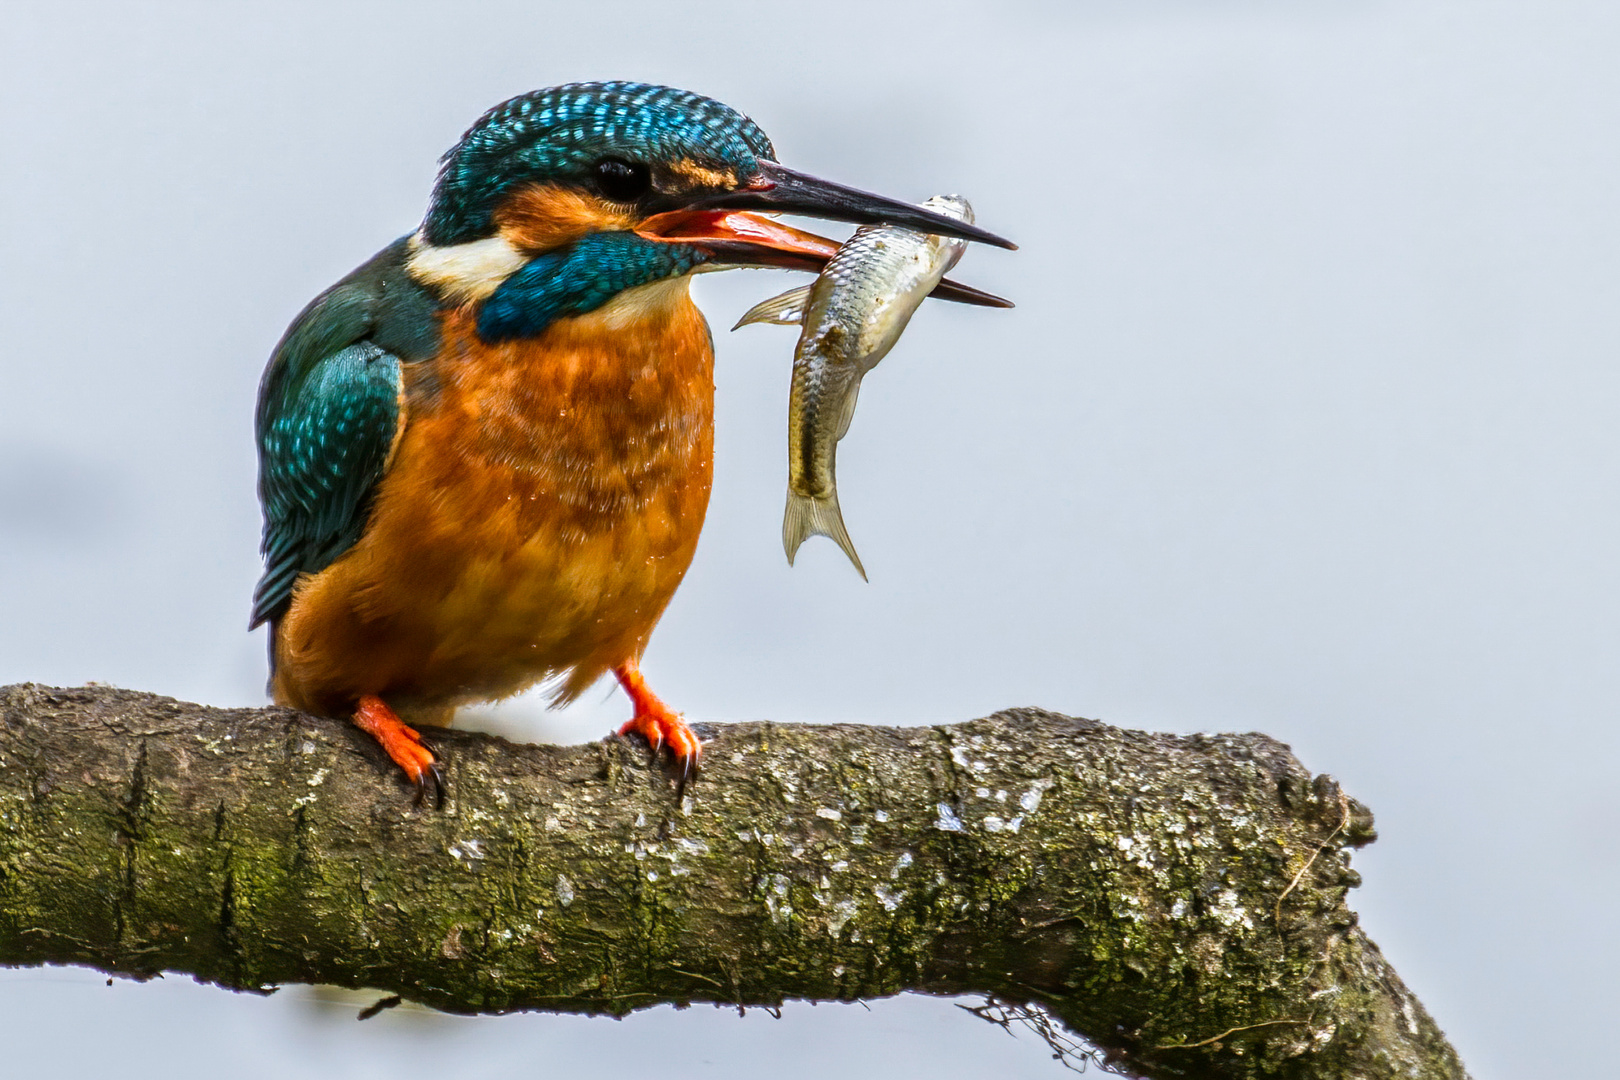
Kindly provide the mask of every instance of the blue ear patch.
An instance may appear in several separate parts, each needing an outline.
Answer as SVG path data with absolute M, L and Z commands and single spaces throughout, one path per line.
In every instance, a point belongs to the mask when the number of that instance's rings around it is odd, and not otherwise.
M 709 256 L 695 247 L 679 243 L 647 240 L 629 231 L 592 233 L 563 248 L 537 256 L 503 282 L 480 306 L 477 323 L 479 337 L 489 343 L 538 336 L 555 320 L 596 310 L 624 290 L 686 273 Z

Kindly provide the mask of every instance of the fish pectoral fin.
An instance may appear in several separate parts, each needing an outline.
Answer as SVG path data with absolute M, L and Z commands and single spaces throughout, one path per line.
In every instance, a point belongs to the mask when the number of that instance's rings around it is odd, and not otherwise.
M 794 288 L 757 304 L 746 312 L 733 327 L 733 331 L 749 324 L 764 323 L 779 325 L 796 325 L 801 323 L 811 289 L 810 284 Z
M 822 535 L 833 539 L 845 553 L 864 580 L 868 579 L 842 518 L 836 491 L 823 498 L 801 495 L 789 490 L 783 525 L 783 540 L 789 564 L 793 565 L 797 550 L 806 539 L 813 535 Z

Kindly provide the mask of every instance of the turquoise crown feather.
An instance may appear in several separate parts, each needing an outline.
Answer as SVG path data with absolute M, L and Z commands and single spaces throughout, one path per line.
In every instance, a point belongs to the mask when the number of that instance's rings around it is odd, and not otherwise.
M 464 243 L 492 235 L 495 206 L 516 185 L 538 179 L 584 179 L 595 162 L 608 155 L 648 161 L 689 160 L 734 172 L 739 178 L 754 174 L 759 159 L 775 160 L 771 140 L 752 120 L 723 103 L 689 91 L 638 82 L 615 81 L 565 84 L 520 95 L 491 108 L 444 157 L 423 229 L 424 239 L 435 245 Z

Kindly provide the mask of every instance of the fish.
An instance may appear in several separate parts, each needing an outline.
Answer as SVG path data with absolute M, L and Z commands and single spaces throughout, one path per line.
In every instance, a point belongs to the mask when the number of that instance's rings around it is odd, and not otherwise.
M 789 478 L 782 539 L 790 567 L 802 542 L 815 534 L 828 537 L 838 544 L 865 581 L 867 575 L 843 520 L 836 487 L 836 445 L 850 427 L 863 377 L 885 357 L 898 340 L 915 311 L 960 259 L 968 242 L 890 225 L 876 225 L 859 228 L 829 261 L 815 281 L 763 301 L 746 312 L 732 330 L 751 324 L 801 325 L 794 356 L 789 407 Z M 936 195 L 920 205 L 972 225 L 975 216 L 968 201 L 956 195 Z M 1006 300 L 947 282 L 954 290 L 972 292 L 984 306 L 1012 307 Z M 937 296 L 955 298 L 943 288 Z

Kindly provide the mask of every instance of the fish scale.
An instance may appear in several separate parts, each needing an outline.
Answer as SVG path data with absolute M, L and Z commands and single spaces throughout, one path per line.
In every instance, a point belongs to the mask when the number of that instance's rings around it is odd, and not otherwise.
M 849 429 L 863 376 L 878 364 L 896 343 L 916 309 L 960 258 L 967 242 L 891 225 L 861 227 L 833 256 L 815 282 L 764 301 L 746 313 L 736 326 L 752 323 L 802 324 L 795 352 L 789 406 L 789 481 L 783 528 L 783 543 L 791 566 L 802 543 L 812 535 L 828 536 L 840 546 L 864 580 L 867 576 L 842 518 L 836 487 L 836 445 Z M 972 225 L 974 218 L 970 203 L 958 196 L 941 194 L 920 204 L 925 208 Z

